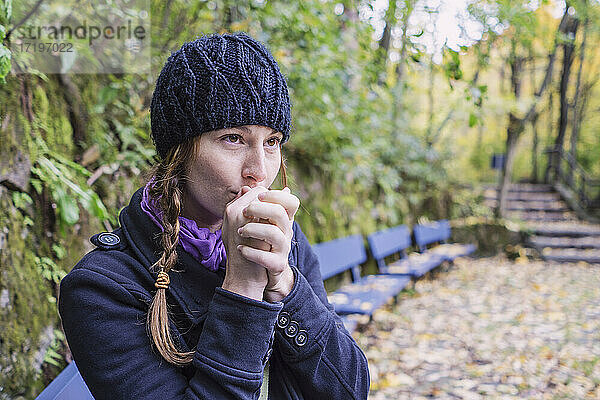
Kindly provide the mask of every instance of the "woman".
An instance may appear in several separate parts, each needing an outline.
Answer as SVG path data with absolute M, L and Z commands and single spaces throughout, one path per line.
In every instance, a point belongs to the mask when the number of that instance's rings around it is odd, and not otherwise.
M 281 167 L 284 187 L 285 173 L 280 147 L 290 135 L 290 104 L 286 82 L 270 52 L 261 44 L 244 33 L 205 36 L 185 44 L 169 57 L 157 81 L 151 104 L 151 134 L 161 160 L 151 170 L 147 185 L 139 189 L 119 215 L 120 227 L 113 232 L 94 235 L 91 240 L 98 248 L 85 255 L 61 283 L 59 307 L 67 340 L 77 366 L 96 399 L 366 399 L 369 385 L 367 360 L 327 301 L 315 254 L 294 219 L 300 201 L 287 189 L 269 190 Z

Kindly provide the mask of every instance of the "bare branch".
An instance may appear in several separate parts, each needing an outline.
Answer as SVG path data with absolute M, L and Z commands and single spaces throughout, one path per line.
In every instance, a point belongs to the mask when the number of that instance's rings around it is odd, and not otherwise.
M 43 1 L 44 0 L 38 0 L 38 1 L 30 12 L 29 12 L 14 26 L 8 32 L 5 37 L 5 41 L 9 39 L 13 31 L 14 31 L 28 20 L 37 10 Z

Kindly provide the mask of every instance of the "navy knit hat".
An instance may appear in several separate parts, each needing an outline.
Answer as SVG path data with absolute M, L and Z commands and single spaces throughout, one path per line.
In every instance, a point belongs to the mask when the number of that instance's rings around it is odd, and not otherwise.
M 290 101 L 286 81 L 273 57 L 264 45 L 244 33 L 203 36 L 191 42 L 187 42 L 178 50 L 170 55 L 157 80 L 151 103 L 151 128 L 152 138 L 159 155 L 164 159 L 171 148 L 206 131 L 245 125 L 260 125 L 272 128 L 282 133 L 284 142 L 289 139 L 291 123 Z

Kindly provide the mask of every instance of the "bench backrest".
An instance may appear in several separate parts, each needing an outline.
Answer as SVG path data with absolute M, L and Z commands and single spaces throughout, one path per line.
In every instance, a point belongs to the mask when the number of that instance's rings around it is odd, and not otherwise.
M 405 249 L 411 246 L 411 238 L 409 229 L 405 225 L 401 225 L 372 233 L 367 237 L 370 249 L 377 263 L 380 272 L 387 272 L 387 266 L 385 263 L 384 258 L 395 253 L 400 253 L 403 257 L 405 254 Z
M 420 251 L 425 251 L 428 245 L 435 242 L 445 242 L 450 238 L 451 230 L 448 220 L 440 220 L 424 224 L 415 225 L 413 229 L 416 243 Z
M 76 366 L 75 362 L 71 362 L 42 392 L 35 400 L 94 400 L 94 399 L 82 378 Z
M 360 279 L 360 274 L 359 265 L 363 263 L 367 260 L 367 256 L 362 237 L 360 234 L 350 236 L 316 244 L 311 246 L 319 259 L 321 274 L 324 280 L 341 273 L 349 269 L 352 271 L 352 277 L 354 281 Z

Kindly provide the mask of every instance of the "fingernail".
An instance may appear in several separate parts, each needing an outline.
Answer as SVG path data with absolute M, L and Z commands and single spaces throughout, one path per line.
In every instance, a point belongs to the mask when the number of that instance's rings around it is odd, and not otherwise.
M 283 190 L 286 191 L 286 189 L 289 194 L 291 192 L 289 187 L 286 186 Z
M 240 228 L 242 227 L 238 228 L 237 232 L 239 232 L 237 233 L 241 235 L 242 233 L 242 228 Z
M 242 245 L 237 245 L 237 247 L 236 247 L 238 251 L 241 251 Z

